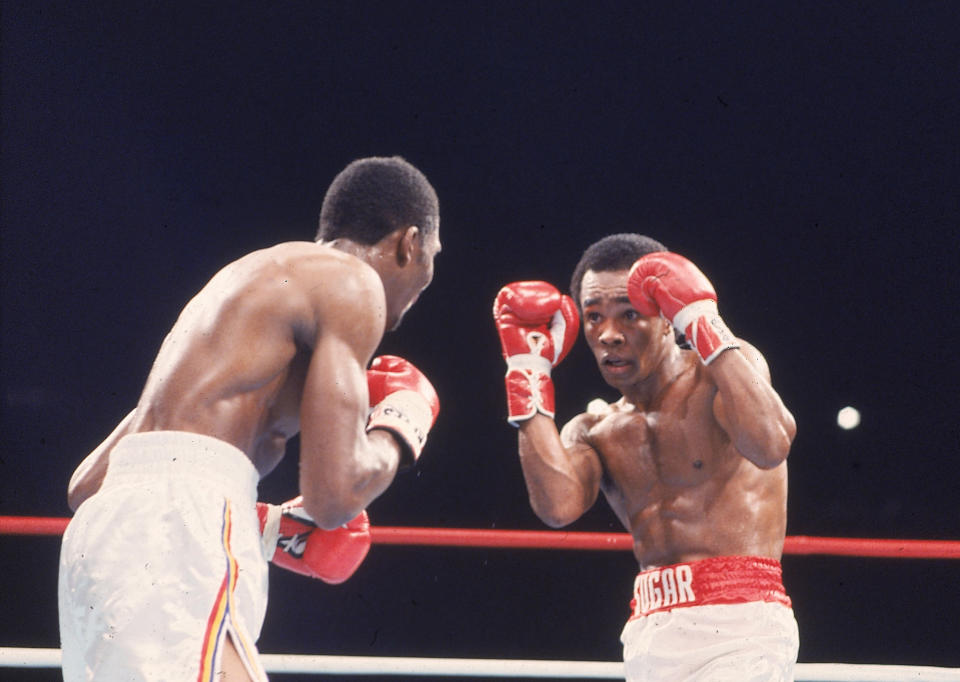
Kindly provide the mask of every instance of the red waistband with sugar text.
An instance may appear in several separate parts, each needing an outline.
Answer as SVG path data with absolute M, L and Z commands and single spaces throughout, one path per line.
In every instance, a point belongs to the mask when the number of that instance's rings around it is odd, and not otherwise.
M 780 562 L 773 559 L 749 556 L 724 556 L 660 567 L 640 572 L 635 580 L 633 598 L 631 602 L 631 619 L 683 607 L 717 604 L 733 604 L 762 601 L 778 603 L 791 608 L 791 602 L 784 589 Z

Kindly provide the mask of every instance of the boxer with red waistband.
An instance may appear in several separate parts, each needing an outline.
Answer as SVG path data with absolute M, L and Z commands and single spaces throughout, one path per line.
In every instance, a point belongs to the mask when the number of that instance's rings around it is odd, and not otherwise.
M 387 489 L 399 468 L 417 461 L 440 407 L 431 383 L 412 363 L 395 356 L 372 357 L 385 332 L 395 328 L 433 278 L 434 258 L 440 250 L 438 199 L 423 173 L 400 157 L 354 160 L 335 178 L 324 197 L 316 241 L 285 242 L 247 254 L 220 270 L 187 304 L 161 346 L 135 408 L 78 467 L 69 483 L 68 502 L 75 513 L 65 532 L 61 552 L 58 589 L 63 676 L 67 682 L 95 680 L 193 680 L 211 682 L 266 679 L 256 646 L 267 602 L 267 563 L 334 584 L 347 579 L 364 559 L 371 541 L 365 507 Z M 281 506 L 257 503 L 257 483 L 284 458 L 288 440 L 299 434 L 299 496 Z
M 669 680 L 791 681 L 799 643 L 796 622 L 781 577 L 780 559 L 786 531 L 787 457 L 796 429 L 794 419 L 772 386 L 767 364 L 757 349 L 734 335 L 720 317 L 713 285 L 693 263 L 646 236 L 617 233 L 588 246 L 572 274 L 570 298 L 545 281 L 514 282 L 500 290 L 493 308 L 507 369 L 508 421 L 518 428 L 518 450 L 531 506 L 540 519 L 554 528 L 569 525 L 592 507 L 601 491 L 633 539 L 639 569 L 627 622 L 622 631 L 626 677 L 630 682 Z M 605 382 L 621 394 L 613 403 L 597 399 L 558 431 L 554 421 L 555 406 L 552 370 L 574 345 L 581 315 L 586 340 Z

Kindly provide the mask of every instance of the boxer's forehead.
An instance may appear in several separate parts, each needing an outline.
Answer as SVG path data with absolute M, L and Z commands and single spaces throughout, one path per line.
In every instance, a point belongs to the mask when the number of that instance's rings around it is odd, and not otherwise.
M 580 301 L 582 308 L 607 302 L 622 303 L 630 303 L 627 293 L 628 269 L 609 271 L 601 271 L 587 270 L 584 274 L 581 284 Z

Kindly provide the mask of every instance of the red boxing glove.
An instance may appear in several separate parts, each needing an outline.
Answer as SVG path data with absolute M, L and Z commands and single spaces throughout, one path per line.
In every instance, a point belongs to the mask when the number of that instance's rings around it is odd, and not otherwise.
M 704 364 L 709 364 L 725 350 L 741 347 L 718 313 L 716 294 L 712 285 L 705 275 L 689 260 L 678 254 L 670 252 L 655 252 L 645 255 L 636 261 L 630 271 L 627 288 L 631 303 L 636 310 L 646 316 L 661 315 L 670 322 L 700 356 Z
M 579 329 L 579 316 L 573 299 L 560 293 L 552 284 L 540 281 L 524 281 L 507 284 L 498 293 L 492 310 L 507 367 L 505 380 L 508 405 L 508 422 L 514 426 L 540 412 L 553 419 L 555 412 L 554 388 L 550 370 L 561 361 L 573 347 Z
M 365 510 L 352 520 L 339 528 L 329 531 L 317 527 L 302 507 L 302 497 L 298 497 L 281 505 L 257 503 L 262 545 L 264 556 L 275 565 L 290 571 L 332 584 L 342 583 L 354 573 L 366 556 L 371 544 L 370 524 Z
M 368 388 L 372 410 L 369 416 L 366 430 L 385 429 L 393 433 L 404 447 L 405 456 L 403 464 L 414 464 L 420 456 L 430 429 L 436 421 L 440 407 L 439 399 L 434 388 L 427 378 L 411 362 L 396 356 L 384 355 L 374 359 L 367 373 Z

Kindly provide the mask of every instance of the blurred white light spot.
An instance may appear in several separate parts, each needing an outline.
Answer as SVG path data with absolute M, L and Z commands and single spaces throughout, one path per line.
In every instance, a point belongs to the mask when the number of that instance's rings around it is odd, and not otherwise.
M 860 424 L 860 414 L 858 410 L 852 407 L 848 406 L 840 410 L 837 415 L 837 423 L 842 429 L 849 430 L 855 428 Z

